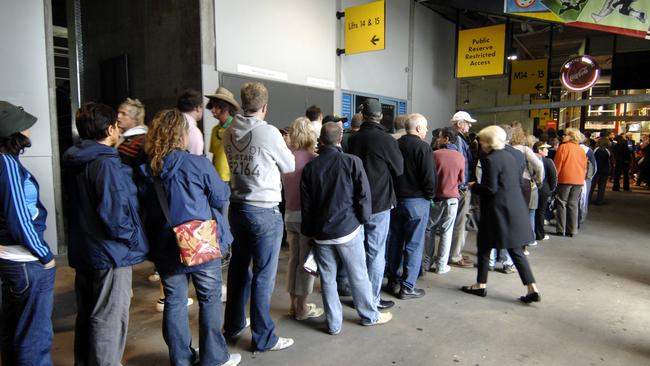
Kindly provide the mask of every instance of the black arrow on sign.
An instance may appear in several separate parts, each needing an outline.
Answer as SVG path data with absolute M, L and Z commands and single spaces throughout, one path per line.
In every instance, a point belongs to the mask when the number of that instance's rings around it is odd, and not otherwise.
M 374 34 L 371 40 L 370 40 L 373 45 L 376 45 L 377 43 L 380 39 L 375 35 Z
M 536 84 L 535 89 L 539 92 L 541 92 L 544 88 L 544 87 L 541 83 L 537 83 L 537 86 Z

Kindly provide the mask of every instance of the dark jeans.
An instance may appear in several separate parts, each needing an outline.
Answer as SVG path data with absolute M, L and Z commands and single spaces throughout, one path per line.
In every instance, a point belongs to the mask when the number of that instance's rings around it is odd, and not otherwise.
M 549 204 L 549 200 L 550 194 L 541 190 L 538 190 L 539 197 L 537 210 L 535 212 L 535 236 L 536 240 L 543 240 L 546 234 L 544 225 L 545 215 L 547 209 Z
M 75 366 L 120 365 L 122 356 L 125 346 L 128 327 L 129 312 L 132 284 L 132 267 L 120 267 L 107 269 L 86 271 L 76 270 L 75 279 L 75 285 L 77 308 L 77 315 L 75 325 Z
M 608 175 L 596 175 L 593 179 L 592 186 L 589 195 L 589 201 L 591 202 L 594 191 L 597 189 L 597 195 L 596 199 L 594 203 L 599 204 L 604 204 L 604 199 L 605 191 L 607 183 Z
M 53 292 L 56 268 L 45 269 L 39 261 L 27 262 L 17 262 L 0 259 L 0 278 L 2 282 L 2 312 L 0 318 L 0 336 L 2 359 L 2 365 L 32 365 L 43 366 L 52 365 L 50 351 L 53 333 L 51 318 L 53 306 Z
M 534 284 L 535 280 L 525 255 L 522 248 L 508 248 L 507 250 L 519 274 L 521 280 L 524 285 Z M 479 247 L 477 255 L 478 259 L 477 268 L 478 266 L 477 281 L 479 283 L 487 283 L 490 255 L 492 248 L 487 248 Z
M 250 296 L 251 300 L 250 309 L 252 340 L 252 349 L 258 351 L 265 351 L 273 347 L 279 339 L 275 334 L 275 326 L 270 313 L 271 298 L 274 288 L 281 242 L 283 234 L 283 219 L 278 207 L 264 208 L 246 204 L 232 202 L 230 208 L 230 221 L 234 241 L 232 245 L 232 256 L 229 267 L 227 289 L 228 294 L 225 314 L 224 331 L 226 336 L 236 334 L 244 328 L 246 320 L 245 308 Z M 252 274 L 249 269 L 252 260 Z
M 621 173 L 623 176 L 623 188 L 626 192 L 630 190 L 629 181 L 629 163 L 618 163 L 618 161 L 615 165 L 614 175 L 613 190 L 616 191 L 620 191 L 620 181 Z
M 194 285 L 199 306 L 199 331 L 200 365 L 220 365 L 228 361 L 229 355 L 225 341 L 221 331 L 221 316 L 222 312 L 221 297 L 221 289 L 222 277 L 220 260 L 213 260 L 210 264 L 194 272 L 168 275 L 160 275 L 165 295 L 165 304 L 163 316 L 163 336 L 169 349 L 170 363 L 175 366 L 191 366 L 196 359 L 195 351 L 191 346 L 192 342 L 187 308 L 188 286 L 188 280 L 191 279 Z

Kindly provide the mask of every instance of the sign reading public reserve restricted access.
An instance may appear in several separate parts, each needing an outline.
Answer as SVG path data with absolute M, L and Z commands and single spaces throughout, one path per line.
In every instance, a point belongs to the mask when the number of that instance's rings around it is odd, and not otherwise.
M 385 6 L 383 0 L 362 5 L 351 7 L 345 9 L 345 54 L 351 54 L 385 49 Z
M 464 30 L 459 32 L 458 38 L 457 61 L 457 78 L 493 75 L 503 75 L 504 65 L 505 35 L 505 24 L 500 25 Z
M 510 89 L 510 94 L 542 94 L 547 93 L 547 78 L 548 58 L 541 59 L 517 61 L 511 62 Z

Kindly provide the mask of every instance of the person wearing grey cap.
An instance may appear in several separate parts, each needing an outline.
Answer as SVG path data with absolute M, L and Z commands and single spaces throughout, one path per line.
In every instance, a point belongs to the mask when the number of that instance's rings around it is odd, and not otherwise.
M 51 319 L 53 306 L 53 292 L 55 276 L 55 262 L 53 254 L 44 239 L 44 235 L 47 212 L 39 198 L 39 187 L 35 178 L 20 162 L 19 155 L 31 145 L 29 129 L 38 119 L 19 107 L 5 101 L 0 101 L 0 279 L 2 283 L 2 309 L 0 319 L 0 351 L 3 365 L 52 365 L 50 351 L 53 334 Z
M 459 152 L 465 157 L 465 176 L 464 181 L 459 187 L 460 196 L 458 200 L 458 208 L 452 236 L 452 243 L 450 255 L 449 264 L 463 268 L 472 268 L 473 264 L 469 258 L 462 255 L 462 250 L 464 249 L 467 233 L 466 229 L 467 217 L 471 203 L 471 193 L 467 188 L 469 183 L 474 181 L 473 172 L 474 165 L 473 158 L 466 135 L 469 131 L 471 124 L 478 122 L 472 118 L 469 113 L 462 111 L 457 111 L 449 121 L 459 134 L 455 143 Z
M 390 225 L 390 210 L 397 205 L 394 180 L 403 173 L 404 162 L 397 141 L 387 133 L 381 122 L 383 116 L 381 103 L 376 99 L 369 98 L 364 101 L 362 113 L 364 121 L 359 131 L 349 139 L 349 152 L 361 158 L 369 180 L 372 199 L 372 215 L 364 226 L 367 270 L 372 286 L 372 294 L 374 298 L 375 305 L 381 310 L 395 306 L 393 301 L 380 299 L 380 293 L 385 267 L 386 241 Z

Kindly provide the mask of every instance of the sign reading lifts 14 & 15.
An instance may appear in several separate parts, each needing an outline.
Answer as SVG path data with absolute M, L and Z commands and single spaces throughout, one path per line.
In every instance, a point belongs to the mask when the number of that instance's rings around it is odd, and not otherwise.
M 384 0 L 383 0 L 353 7 L 345 8 L 345 54 L 351 54 L 385 49 L 385 7 Z

